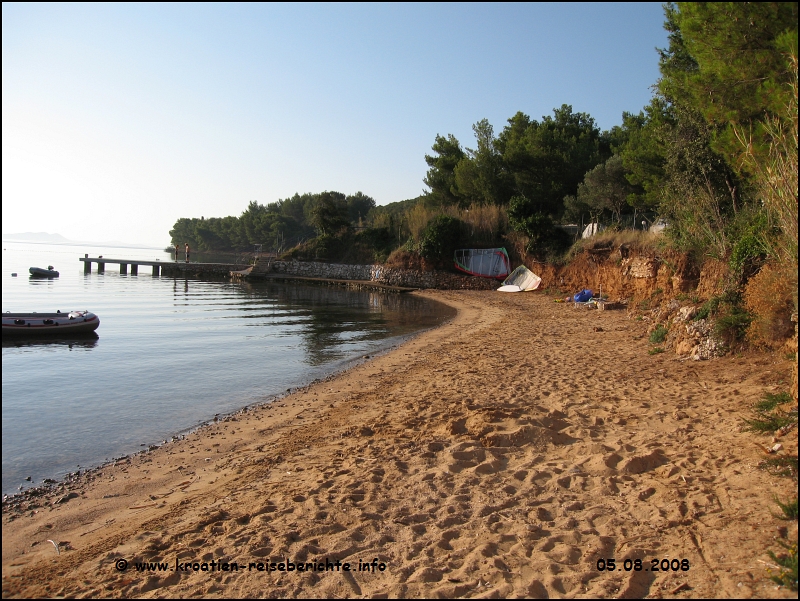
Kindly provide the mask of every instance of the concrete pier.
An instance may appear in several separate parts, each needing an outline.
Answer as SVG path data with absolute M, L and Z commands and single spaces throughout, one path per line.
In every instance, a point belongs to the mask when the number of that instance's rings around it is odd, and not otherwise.
M 229 275 L 232 270 L 242 269 L 242 265 L 222 263 L 210 263 L 158 261 L 119 259 L 100 257 L 92 257 L 86 256 L 78 259 L 84 263 L 84 275 L 92 272 L 92 263 L 96 264 L 96 273 L 105 273 L 106 264 L 116 264 L 120 266 L 120 274 L 126 275 L 130 265 L 130 275 L 134 276 L 138 275 L 139 266 L 150 266 L 154 277 L 162 275 L 172 277 L 196 277 L 206 275 Z

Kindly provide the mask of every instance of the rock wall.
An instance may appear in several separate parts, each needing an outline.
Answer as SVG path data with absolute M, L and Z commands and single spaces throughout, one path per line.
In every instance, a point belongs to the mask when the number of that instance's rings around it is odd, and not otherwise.
M 543 286 L 569 292 L 587 288 L 610 298 L 627 302 L 629 311 L 649 324 L 648 334 L 663 326 L 668 333 L 661 346 L 680 355 L 687 355 L 695 360 L 704 360 L 725 353 L 724 344 L 714 335 L 714 323 L 707 319 L 693 320 L 699 304 L 721 293 L 728 274 L 727 264 L 717 261 L 708 261 L 700 268 L 685 254 L 674 252 L 656 254 L 653 250 L 641 251 L 624 246 L 596 248 L 587 250 L 572 259 L 569 264 L 562 266 L 535 264 L 528 266 L 543 279 Z
M 370 279 L 384 284 L 396 286 L 437 289 L 461 289 L 484 290 L 495 290 L 501 284 L 498 280 L 438 271 L 405 270 L 380 266 L 373 266 Z
M 659 290 L 665 297 L 692 292 L 705 300 L 714 294 L 715 286 L 706 282 L 718 276 L 717 270 L 704 274 L 689 259 L 688 255 L 673 252 L 660 257 L 651 252 L 643 253 L 622 247 L 617 248 L 591 249 L 577 256 L 565 266 L 557 266 L 535 263 L 528 267 L 543 278 L 543 287 L 570 291 L 589 288 L 596 292 L 601 291 L 613 299 L 649 298 Z
M 317 262 L 304 262 L 296 261 L 276 261 L 272 263 L 272 271 L 278 273 L 303 277 L 350 280 L 363 280 L 368 281 L 372 279 L 371 276 L 372 269 L 376 266 L 368 265 L 353 265 Z
M 243 265 L 231 264 L 188 263 L 174 262 L 165 262 L 160 265 L 161 276 L 174 277 L 195 277 L 199 278 L 211 276 L 211 277 L 228 276 L 231 271 L 242 269 Z M 151 268 L 142 266 L 140 269 L 140 273 Z
M 272 270 L 277 273 L 306 277 L 332 279 L 370 281 L 393 286 L 415 288 L 442 289 L 464 289 L 487 290 L 495 289 L 500 285 L 497 280 L 437 271 L 406 270 L 376 265 L 352 265 L 316 262 L 284 261 L 275 261 L 272 265 Z

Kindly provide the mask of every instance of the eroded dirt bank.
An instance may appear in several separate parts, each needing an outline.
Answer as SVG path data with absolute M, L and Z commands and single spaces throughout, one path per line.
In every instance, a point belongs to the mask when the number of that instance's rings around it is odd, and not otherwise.
M 573 597 L 790 597 L 768 580 L 764 563 L 778 536 L 796 537 L 796 525 L 781 533 L 773 499 L 797 494 L 794 484 L 756 469 L 764 454 L 756 436 L 741 432 L 741 419 L 764 392 L 785 389 L 790 362 L 761 354 L 688 363 L 671 354 L 648 356 L 644 325 L 617 311 L 576 310 L 539 293 L 511 295 L 468 291 L 422 293 L 458 306 L 456 320 L 370 362 L 262 408 L 240 414 L 163 447 L 97 471 L 53 494 L 3 510 L 3 596 L 152 597 L 350 597 L 354 596 Z M 247 566 L 287 560 L 297 562 L 384 563 L 384 571 L 262 571 Z M 689 570 L 625 572 L 624 559 L 688 561 Z M 238 572 L 182 569 L 194 563 L 238 563 Z M 137 571 L 134 563 L 167 562 L 167 571 Z M 615 557 L 618 570 L 598 572 L 597 561 Z M 796 454 L 796 432 L 783 446 Z

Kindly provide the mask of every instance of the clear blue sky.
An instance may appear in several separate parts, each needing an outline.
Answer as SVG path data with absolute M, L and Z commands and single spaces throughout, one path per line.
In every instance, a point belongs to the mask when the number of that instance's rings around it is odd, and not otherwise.
M 437 134 L 454 134 L 464 146 L 475 147 L 471 125 L 486 117 L 498 133 L 517 110 L 539 119 L 563 103 L 590 114 L 603 130 L 620 123 L 622 111 L 638 112 L 649 100 L 658 75 L 656 47 L 667 46 L 660 3 L 371 5 L 189 4 L 2 4 L 3 233 L 45 231 L 80 240 L 112 240 L 167 245 L 171 228 L 178 217 L 239 215 L 252 199 L 264 204 L 301 192 L 365 192 L 383 204 L 417 196 L 424 190 L 425 158 Z

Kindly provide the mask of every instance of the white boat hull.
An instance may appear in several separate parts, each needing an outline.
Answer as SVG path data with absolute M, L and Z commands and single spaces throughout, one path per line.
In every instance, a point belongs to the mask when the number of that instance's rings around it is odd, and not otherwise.
M 504 280 L 503 285 L 497 290 L 503 292 L 516 292 L 537 290 L 541 282 L 541 278 L 529 270 L 524 265 L 520 265 Z

